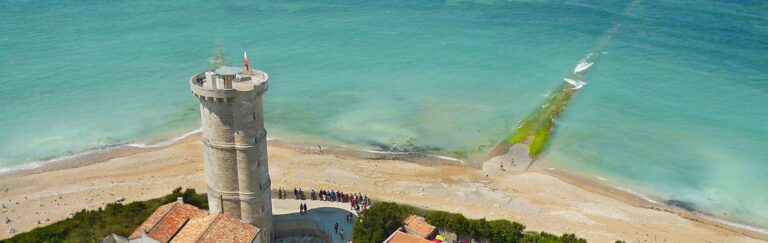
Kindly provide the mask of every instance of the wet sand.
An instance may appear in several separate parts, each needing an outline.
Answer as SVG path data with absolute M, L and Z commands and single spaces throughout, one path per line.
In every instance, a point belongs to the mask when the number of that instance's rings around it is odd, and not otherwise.
M 504 172 L 488 173 L 482 169 L 459 165 L 449 160 L 415 158 L 416 163 L 400 160 L 401 155 L 352 152 L 348 150 L 320 149 L 272 140 L 269 144 L 270 171 L 273 188 L 338 189 L 348 192 L 362 192 L 375 199 L 405 203 L 420 207 L 462 213 L 469 217 L 495 219 L 502 218 L 517 221 L 527 226 L 529 230 L 545 231 L 556 234 L 571 233 L 595 242 L 612 242 L 616 240 L 639 242 L 756 242 L 767 239 L 766 235 L 725 225 L 698 215 L 662 205 L 650 203 L 631 194 L 562 172 L 535 169 L 521 174 Z M 66 218 L 71 213 L 84 209 L 95 209 L 123 197 L 130 201 L 151 199 L 168 193 L 175 187 L 194 188 L 201 192 L 205 192 L 200 135 L 195 134 L 168 146 L 153 148 L 120 148 L 72 158 L 55 165 L 0 176 L 0 202 L 4 207 L 0 216 L 0 239 L 10 237 L 9 227 L 19 233 Z M 281 200 L 273 200 L 277 209 Z M 4 222 L 6 217 L 12 221 L 8 224 Z

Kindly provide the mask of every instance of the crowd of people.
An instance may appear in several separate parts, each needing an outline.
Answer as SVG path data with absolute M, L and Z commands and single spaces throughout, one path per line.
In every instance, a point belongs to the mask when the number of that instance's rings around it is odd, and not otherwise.
M 335 190 L 328 190 L 322 189 L 316 192 L 313 188 L 309 193 L 309 198 L 301 188 L 293 188 L 294 200 L 316 200 L 334 202 L 350 203 L 351 209 L 358 213 L 361 211 L 366 209 L 371 203 L 370 199 L 367 195 L 359 193 L 347 193 Z M 279 188 L 278 191 L 278 199 L 287 199 L 287 193 L 285 189 Z M 302 204 L 301 208 L 301 212 L 306 212 L 306 204 Z
M 337 190 L 328 190 L 322 189 L 316 192 L 314 189 L 310 190 L 308 197 L 301 188 L 293 188 L 293 195 L 295 200 L 316 200 L 334 202 L 349 203 L 352 210 L 359 214 L 363 210 L 367 209 L 367 207 L 371 205 L 371 200 L 366 194 L 358 193 L 348 193 Z M 287 191 L 282 188 L 278 188 L 278 199 L 288 199 Z M 337 222 L 334 226 L 335 233 L 343 240 L 344 238 L 344 230 L 339 228 L 338 224 Z M 353 223 L 355 220 L 355 214 L 350 213 L 346 215 L 346 223 Z M 300 208 L 299 212 L 303 215 L 307 213 L 307 207 L 306 203 L 300 203 Z

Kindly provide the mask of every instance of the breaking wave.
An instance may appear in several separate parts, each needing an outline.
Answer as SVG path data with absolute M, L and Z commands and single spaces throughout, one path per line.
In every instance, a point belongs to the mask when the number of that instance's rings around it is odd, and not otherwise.
M 568 78 L 564 78 L 564 81 L 572 85 L 574 87 L 571 89 L 579 89 L 586 85 L 588 83 L 581 80 Z
M 581 59 L 574 69 L 573 72 L 575 74 L 581 73 L 586 71 L 593 66 L 595 58 L 593 54 L 588 54 L 585 58 Z
M 161 147 L 173 144 L 176 142 L 186 138 L 194 134 L 202 132 L 202 128 L 198 128 L 198 129 L 188 132 L 180 136 L 154 143 L 135 143 L 127 144 L 127 146 L 141 148 L 148 148 Z

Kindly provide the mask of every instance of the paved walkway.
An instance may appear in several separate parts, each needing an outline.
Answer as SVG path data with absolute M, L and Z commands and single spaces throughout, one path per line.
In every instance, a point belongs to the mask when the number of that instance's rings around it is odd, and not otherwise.
M 350 208 L 350 203 L 306 200 L 283 199 L 272 198 L 273 214 L 277 217 L 276 221 L 307 220 L 311 220 L 315 222 L 327 232 L 331 232 L 334 243 L 351 242 L 351 235 L 353 223 L 348 223 L 345 216 L 351 212 L 356 215 Z M 339 228 L 344 230 L 344 239 L 341 239 L 339 235 L 334 233 L 334 224 L 338 222 Z M 299 214 L 299 207 L 300 203 L 306 203 L 308 209 L 307 214 L 303 215 Z

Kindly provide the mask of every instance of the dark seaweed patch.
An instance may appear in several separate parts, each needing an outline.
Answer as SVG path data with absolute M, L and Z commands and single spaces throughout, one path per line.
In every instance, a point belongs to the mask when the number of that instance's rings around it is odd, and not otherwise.
M 681 208 L 687 211 L 692 212 L 697 211 L 695 206 L 693 203 L 684 201 L 676 200 L 668 200 L 664 202 L 667 204 L 667 205 L 679 208 Z

